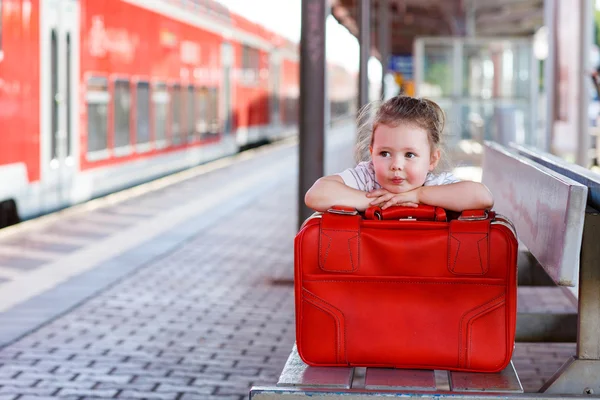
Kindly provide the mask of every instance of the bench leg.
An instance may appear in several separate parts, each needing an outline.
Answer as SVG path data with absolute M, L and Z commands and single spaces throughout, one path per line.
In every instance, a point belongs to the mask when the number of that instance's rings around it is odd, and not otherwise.
M 599 334 L 600 324 L 600 247 L 597 240 L 600 236 L 600 214 L 594 210 L 586 210 L 580 265 L 579 288 L 579 310 L 577 348 L 577 355 L 568 360 L 539 391 L 545 393 L 589 395 L 589 394 L 600 395 L 600 338 Z
M 540 390 L 540 392 L 550 394 L 557 394 L 600 395 L 600 360 L 580 360 L 575 357 L 571 357 L 553 376 Z

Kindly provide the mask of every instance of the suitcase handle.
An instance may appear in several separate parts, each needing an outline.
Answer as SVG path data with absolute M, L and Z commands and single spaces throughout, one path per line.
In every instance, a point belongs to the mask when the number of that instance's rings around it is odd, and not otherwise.
M 417 207 L 393 206 L 383 210 L 378 206 L 369 207 L 365 212 L 365 219 L 370 220 L 424 220 L 445 222 L 447 219 L 445 210 L 440 207 L 425 205 L 420 205 Z

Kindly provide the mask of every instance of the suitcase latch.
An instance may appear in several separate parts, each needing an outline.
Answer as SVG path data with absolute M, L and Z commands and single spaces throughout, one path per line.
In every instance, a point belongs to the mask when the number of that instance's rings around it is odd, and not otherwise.
M 458 220 L 467 221 L 475 221 L 486 220 L 488 217 L 488 213 L 486 209 L 483 213 L 479 214 L 467 215 L 463 215 L 461 214 L 458 218 Z
M 327 210 L 327 212 L 335 214 L 344 215 L 358 215 L 358 210 L 342 209 L 331 208 Z

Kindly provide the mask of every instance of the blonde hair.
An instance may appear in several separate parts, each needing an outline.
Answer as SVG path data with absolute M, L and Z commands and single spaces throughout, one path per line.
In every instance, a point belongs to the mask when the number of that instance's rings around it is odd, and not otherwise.
M 394 128 L 403 123 L 412 124 L 425 130 L 427 134 L 432 153 L 437 149 L 441 150 L 441 139 L 445 123 L 445 115 L 442 109 L 433 101 L 426 99 L 421 99 L 403 95 L 398 95 L 382 103 L 376 102 L 368 104 L 361 109 L 358 116 L 358 132 L 355 156 L 357 162 L 370 160 L 370 154 L 369 150 L 373 143 L 375 130 L 381 124 Z

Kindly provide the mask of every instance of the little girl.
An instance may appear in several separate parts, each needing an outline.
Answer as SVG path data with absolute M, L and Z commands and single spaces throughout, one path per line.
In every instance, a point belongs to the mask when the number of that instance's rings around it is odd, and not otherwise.
M 493 204 L 493 198 L 486 186 L 480 183 L 469 181 L 460 181 L 450 173 L 433 174 L 441 158 L 440 141 L 444 125 L 444 114 L 440 107 L 432 101 L 404 96 L 396 96 L 383 103 L 375 114 L 373 122 L 362 127 L 357 145 L 357 158 L 361 157 L 367 148 L 370 155 L 370 161 L 359 162 L 357 166 L 337 174 L 319 178 L 305 195 L 305 204 L 316 211 L 325 211 L 335 205 L 353 207 L 362 212 L 370 206 L 378 205 L 383 209 L 395 205 L 416 207 L 419 203 L 442 207 L 449 210 L 458 211 L 473 209 L 490 209 Z

